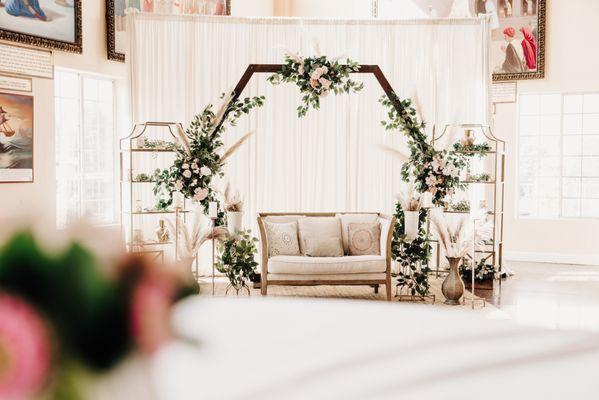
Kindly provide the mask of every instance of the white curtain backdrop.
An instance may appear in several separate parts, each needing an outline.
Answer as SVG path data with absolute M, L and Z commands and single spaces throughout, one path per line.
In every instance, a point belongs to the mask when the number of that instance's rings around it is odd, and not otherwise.
M 368 20 L 313 20 L 278 18 L 235 18 L 135 14 L 130 16 L 130 47 L 128 55 L 134 121 L 177 121 L 186 124 L 209 103 L 219 104 L 219 94 L 234 87 L 250 63 L 282 63 L 285 48 L 306 56 L 315 54 L 314 43 L 318 43 L 321 53 L 328 56 L 344 54 L 361 64 L 378 64 L 400 97 L 418 96 L 422 111 L 431 131 L 433 126 L 442 127 L 447 123 L 487 123 L 489 108 L 488 31 L 485 19 L 453 20 L 449 19 L 406 21 Z M 297 119 L 296 109 L 300 102 L 299 90 L 293 85 L 273 86 L 266 81 L 267 73 L 253 76 L 242 96 L 266 95 L 266 105 L 241 120 L 238 127 L 227 130 L 225 142 L 230 144 L 247 131 L 256 131 L 255 136 L 231 159 L 226 169 L 226 177 L 246 200 L 245 226 L 255 228 L 255 218 L 258 211 L 379 211 L 391 213 L 394 209 L 394 196 L 400 188 L 400 163 L 377 147 L 381 142 L 406 150 L 405 139 L 400 132 L 385 132 L 380 123 L 386 113 L 378 101 L 383 92 L 373 75 L 355 75 L 354 79 L 365 82 L 365 89 L 357 94 L 330 96 L 324 100 L 320 111 L 311 110 L 305 118 Z

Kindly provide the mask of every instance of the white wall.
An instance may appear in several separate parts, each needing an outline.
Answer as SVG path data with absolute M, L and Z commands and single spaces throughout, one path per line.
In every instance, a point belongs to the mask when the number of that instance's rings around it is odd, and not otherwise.
M 551 259 L 560 262 L 593 262 L 599 265 L 599 220 L 581 220 L 577 219 L 548 221 L 521 219 L 516 218 L 517 178 L 517 104 L 502 104 L 497 106 L 495 120 L 496 132 L 508 140 L 509 154 L 507 168 L 506 249 L 511 258 L 538 258 L 538 253 L 548 254 Z M 518 86 L 519 93 L 543 93 L 560 92 L 599 91 L 599 55 L 595 50 L 595 44 L 599 36 L 599 25 L 596 20 L 599 15 L 599 1 L 583 0 L 553 1 L 549 0 L 547 14 L 546 80 L 519 81 Z
M 56 189 L 55 166 L 54 103 L 53 80 L 34 78 L 33 83 L 34 109 L 34 183 L 0 184 L 0 221 L 7 217 L 12 217 L 19 213 L 36 215 L 42 213 L 49 217 L 51 224 L 55 218 L 55 197 Z M 120 84 L 117 88 L 118 102 L 117 107 L 122 110 L 127 106 L 122 104 L 124 89 L 125 65 L 121 63 L 108 61 L 106 55 L 105 1 L 95 0 L 93 1 L 82 1 L 83 33 L 83 55 L 55 51 L 54 55 L 55 67 L 75 69 L 110 76 L 119 80 Z

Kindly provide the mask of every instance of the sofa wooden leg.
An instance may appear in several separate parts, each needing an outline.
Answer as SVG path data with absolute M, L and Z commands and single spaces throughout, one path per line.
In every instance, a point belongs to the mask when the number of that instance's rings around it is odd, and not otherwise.
M 267 295 L 267 286 L 266 282 L 261 282 L 261 295 Z
M 386 289 L 387 301 L 391 301 L 392 297 L 391 281 L 389 280 L 387 280 L 386 285 Z
M 374 293 L 377 294 L 379 293 L 379 285 L 375 285 L 373 286 L 374 290 Z

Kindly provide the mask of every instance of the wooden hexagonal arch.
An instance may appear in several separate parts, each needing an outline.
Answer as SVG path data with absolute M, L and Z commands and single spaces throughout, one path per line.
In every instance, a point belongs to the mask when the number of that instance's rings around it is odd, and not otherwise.
M 384 91 L 392 103 L 395 109 L 401 114 L 405 112 L 400 100 L 394 91 L 391 85 L 378 65 L 360 65 L 358 71 L 350 72 L 353 74 L 373 74 Z M 254 74 L 259 73 L 275 73 L 280 72 L 283 68 L 283 64 L 250 64 L 240 79 L 233 92 L 232 102 L 238 99 Z

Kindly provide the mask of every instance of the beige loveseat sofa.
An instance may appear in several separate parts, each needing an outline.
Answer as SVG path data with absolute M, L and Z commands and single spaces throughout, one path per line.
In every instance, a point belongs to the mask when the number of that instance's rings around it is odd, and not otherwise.
M 261 246 L 261 293 L 266 296 L 269 286 L 276 285 L 302 286 L 325 285 L 365 285 L 372 286 L 385 285 L 386 289 L 387 300 L 391 301 L 391 244 L 396 218 L 378 213 L 260 213 L 258 217 L 258 225 L 260 230 Z M 344 251 L 343 256 L 335 257 L 311 257 L 304 254 L 296 255 L 270 255 L 266 223 L 287 223 L 306 218 L 322 218 L 325 217 L 343 219 L 341 226 Z M 348 240 L 347 229 L 349 223 L 366 220 L 380 223 L 380 254 L 352 256 L 347 253 Z

